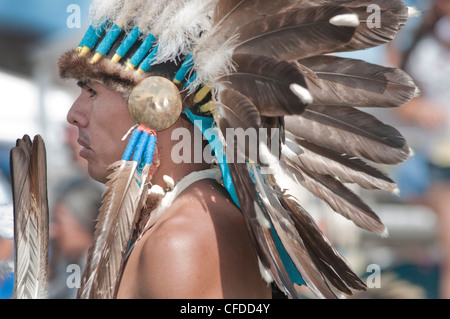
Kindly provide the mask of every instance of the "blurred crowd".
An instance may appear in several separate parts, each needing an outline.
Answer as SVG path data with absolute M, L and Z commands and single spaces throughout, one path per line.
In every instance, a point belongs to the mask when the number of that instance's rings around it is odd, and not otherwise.
M 424 14 L 422 22 L 418 29 L 414 32 L 410 45 L 403 51 L 399 52 L 399 65 L 413 77 L 421 92 L 420 96 L 414 99 L 406 106 L 397 110 L 398 118 L 410 145 L 414 151 L 415 155 L 401 166 L 396 173 L 397 180 L 401 193 L 401 199 L 405 202 L 429 207 L 438 217 L 437 231 L 442 253 L 440 264 L 440 297 L 450 299 L 450 165 L 450 0 L 436 0 Z

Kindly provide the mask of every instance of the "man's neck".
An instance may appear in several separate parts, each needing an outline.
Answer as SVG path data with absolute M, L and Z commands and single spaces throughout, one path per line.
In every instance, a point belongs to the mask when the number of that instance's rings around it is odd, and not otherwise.
M 170 128 L 164 131 L 158 133 L 158 147 L 160 158 L 160 166 L 152 177 L 152 184 L 161 186 L 162 188 L 166 188 L 166 183 L 164 180 L 164 176 L 169 176 L 176 182 L 180 180 L 191 172 L 198 171 L 210 168 L 210 164 L 205 162 L 197 163 L 195 162 L 193 153 L 196 149 L 194 146 L 195 141 L 193 132 L 194 128 L 192 124 L 187 119 L 181 118 Z M 184 140 L 181 142 L 186 143 L 186 147 L 190 147 L 191 153 L 191 160 L 180 163 L 175 163 L 173 157 L 172 150 L 175 145 L 181 141 L 177 140 L 172 140 L 172 132 L 178 128 L 187 129 L 188 126 L 191 137 L 189 140 Z

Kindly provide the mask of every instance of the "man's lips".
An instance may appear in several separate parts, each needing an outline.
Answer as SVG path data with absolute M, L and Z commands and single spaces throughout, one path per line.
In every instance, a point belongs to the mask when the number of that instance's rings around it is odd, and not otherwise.
M 87 142 L 86 143 L 83 139 L 79 138 L 77 141 L 79 145 L 86 149 L 91 149 Z
M 79 156 L 83 158 L 87 158 L 92 152 L 92 150 L 88 143 L 82 139 L 80 137 L 77 141 L 80 146 L 82 147 L 79 152 Z

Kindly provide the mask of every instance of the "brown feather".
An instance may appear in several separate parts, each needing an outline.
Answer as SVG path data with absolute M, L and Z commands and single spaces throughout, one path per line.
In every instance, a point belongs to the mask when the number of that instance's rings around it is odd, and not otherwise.
M 118 274 L 113 297 L 115 299 L 117 298 L 117 294 L 120 287 L 122 277 L 129 257 L 134 249 L 135 246 L 141 237 L 145 232 L 147 223 L 153 210 L 158 207 L 159 204 L 164 196 L 163 194 L 156 193 L 149 193 L 147 197 L 143 192 L 141 200 L 145 202 L 143 205 L 140 202 L 139 206 L 143 208 L 135 214 L 135 219 L 132 224 L 133 225 L 128 244 L 128 247 L 121 261 L 120 269 Z
M 279 202 L 279 193 L 270 187 L 268 182 L 258 172 L 254 165 L 249 165 L 252 170 L 252 175 L 258 188 L 259 194 L 263 205 L 270 219 L 273 226 L 273 231 L 275 231 L 280 239 L 283 246 L 308 286 L 314 293 L 317 297 L 331 298 L 335 298 L 336 296 L 326 283 L 324 278 L 316 266 L 309 253 L 290 216 L 290 213 L 283 208 Z
M 251 101 L 246 97 L 237 91 L 232 89 L 226 89 L 219 92 L 219 103 L 216 103 L 216 108 L 215 119 L 219 126 L 224 132 L 227 142 L 229 137 L 226 131 L 227 127 L 235 129 L 242 128 L 245 134 L 250 134 L 254 133 L 254 137 L 258 140 L 258 135 L 261 124 L 260 116 L 258 111 Z M 258 155 L 252 153 L 250 147 L 255 146 L 245 141 L 237 141 L 236 153 L 232 154 L 228 154 L 228 161 L 231 161 L 243 163 L 249 156 L 255 163 L 258 159 Z M 229 123 L 233 125 L 231 127 L 227 124 Z M 227 149 L 230 150 L 229 146 Z
M 367 204 L 362 201 L 359 197 L 336 179 L 330 176 L 313 173 L 284 158 L 284 161 L 289 164 L 287 168 L 291 175 L 295 177 L 297 181 L 307 189 L 314 195 L 328 203 L 331 208 L 346 218 L 354 222 L 357 226 L 369 231 L 379 233 L 383 233 L 386 229 L 380 219 Z
M 306 213 L 298 202 L 302 195 L 299 191 L 302 177 L 296 171 L 292 171 L 291 167 L 287 165 L 286 160 L 282 157 L 280 161 L 274 159 L 270 160 L 270 166 L 276 185 L 274 191 L 269 190 L 260 195 L 272 200 L 268 206 L 268 210 L 276 208 L 281 211 L 285 209 L 289 210 L 291 219 L 292 219 L 312 261 L 312 264 L 305 259 L 302 264 L 311 271 L 316 267 L 321 275 L 327 277 L 321 281 L 319 277 L 305 278 L 308 280 L 313 280 L 320 293 L 314 290 L 317 296 L 323 295 L 328 298 L 330 293 L 334 295 L 333 289 L 336 288 L 346 293 L 351 293 L 349 288 L 360 290 L 365 288 L 359 284 L 360 280 L 357 277 L 344 262 L 341 256 L 335 252 L 332 246 L 321 233 L 318 229 L 313 219 Z M 279 223 L 287 223 L 286 219 L 281 218 Z M 330 288 L 327 284 L 328 280 L 332 285 Z
M 406 160 L 410 154 L 409 146 L 403 136 L 394 128 L 381 122 L 371 115 L 351 107 L 333 107 L 309 105 L 301 116 L 285 116 L 286 130 L 295 136 L 309 141 L 315 144 L 335 150 L 337 152 L 365 158 L 374 162 L 386 164 L 395 164 Z
M 283 154 L 298 165 L 310 171 L 324 175 L 330 175 L 335 177 L 344 183 L 356 183 L 360 186 L 366 189 L 379 189 L 389 191 L 393 191 L 397 189 L 397 185 L 386 175 L 377 169 L 360 159 L 325 148 L 302 139 L 295 138 L 292 134 L 288 133 L 288 139 L 285 146 L 287 148 Z
M 277 250 L 270 230 L 262 225 L 261 218 L 265 219 L 262 215 L 262 211 L 258 212 L 259 202 L 258 195 L 254 187 L 247 168 L 246 164 L 230 161 L 228 165 L 231 177 L 234 185 L 238 185 L 239 190 L 236 194 L 252 242 L 254 246 L 262 268 L 266 271 L 279 287 L 284 287 L 286 293 L 293 297 L 299 297 L 287 274 Z M 229 122 L 236 119 L 221 116 L 218 126 L 223 140 L 226 135 L 226 128 L 234 126 Z M 224 149 L 225 153 L 229 152 L 226 147 L 234 147 L 233 154 L 237 154 L 237 141 L 233 140 L 233 144 L 224 143 Z
M 317 4 L 317 0 L 285 0 L 281 2 L 280 1 L 266 0 L 219 0 L 215 8 L 214 16 L 214 22 L 215 26 L 220 26 L 217 30 L 219 34 L 225 38 L 234 34 L 238 28 L 250 22 L 266 16 L 282 13 L 294 7 L 303 7 L 303 8 Z
M 292 197 L 281 197 L 282 204 L 291 212 L 291 216 L 298 232 L 301 236 L 306 248 L 311 256 L 315 264 L 327 279 L 330 284 L 342 292 L 352 296 L 352 289 L 359 291 L 366 290 L 366 286 L 351 269 L 340 253 L 338 253 L 319 228 L 312 217 L 303 209 L 296 198 Z
M 333 6 L 323 6 L 314 8 L 298 9 L 294 9 L 277 15 L 265 17 L 251 22 L 238 30 L 239 35 L 238 44 L 233 53 L 252 54 L 257 51 L 259 55 L 269 56 L 279 60 L 284 60 L 291 61 L 326 53 L 334 52 L 337 48 L 350 41 L 353 36 L 355 31 L 355 27 L 336 26 L 330 23 L 330 19 L 337 15 L 353 13 L 351 11 L 341 7 Z
M 109 167 L 114 171 L 108 178 L 107 189 L 104 194 L 104 198 L 102 206 L 100 210 L 99 219 L 94 237 L 94 244 L 89 251 L 85 270 L 82 277 L 82 282 L 78 294 L 79 298 L 109 299 L 113 298 L 117 282 L 119 278 L 123 255 L 125 254 L 127 246 L 131 237 L 131 233 L 134 223 L 136 214 L 140 212 L 144 203 L 147 192 L 146 179 L 145 173 L 140 176 L 136 171 L 137 163 L 120 160 Z
M 266 116 L 280 116 L 288 114 L 301 114 L 305 106 L 295 94 L 290 90 L 290 85 L 295 83 L 306 88 L 306 85 L 302 70 L 294 63 L 283 61 L 277 61 L 269 57 L 260 56 L 251 54 L 241 54 L 233 56 L 236 64 L 236 71 L 218 80 L 223 87 L 233 89 L 240 92 L 249 99 L 257 108 L 261 115 Z
M 288 295 L 292 297 L 298 297 L 297 293 L 288 276 L 279 255 L 270 230 L 262 226 L 258 220 L 260 218 L 255 210 L 255 205 L 259 205 L 258 197 L 248 172 L 246 164 L 233 163 L 229 163 L 229 167 L 231 176 L 235 185 L 242 185 L 237 194 L 242 212 L 245 212 L 243 216 L 252 241 L 260 261 L 264 268 L 268 271 L 275 282 L 279 287 L 283 287 Z
M 406 23 L 408 19 L 408 7 L 400 0 L 338 0 L 333 2 L 337 5 L 342 5 L 350 9 L 358 15 L 361 23 L 357 28 L 354 36 L 350 42 L 337 49 L 336 51 L 346 51 L 361 50 L 381 45 L 389 42 L 393 40 L 397 34 Z M 373 27 L 370 24 L 374 22 L 373 9 L 381 8 L 378 16 L 376 17 L 381 25 Z M 379 7 L 368 7 L 375 5 Z
M 318 77 L 318 84 L 308 80 L 308 87 L 314 99 L 314 105 L 345 106 L 368 107 L 394 107 L 401 106 L 407 103 L 415 96 L 417 88 L 411 77 L 399 69 L 382 67 L 359 60 L 341 58 L 332 56 L 318 56 L 301 60 L 300 59 L 299 63 L 311 69 Z
M 371 5 L 377 5 L 381 8 L 382 27 L 377 29 L 392 29 L 396 32 L 404 26 L 408 18 L 408 7 L 400 0 L 324 0 L 320 1 L 314 0 L 285 0 L 281 2 L 276 2 L 269 0 L 222 0 L 217 3 L 214 14 L 214 19 L 215 25 L 220 24 L 219 33 L 228 36 L 233 35 L 235 31 L 244 24 L 248 23 L 263 17 L 282 13 L 290 9 L 299 8 L 305 9 L 306 8 L 327 5 L 337 5 L 352 9 L 360 15 L 360 19 L 364 24 L 367 18 L 371 13 L 367 8 Z M 392 26 L 387 24 L 388 20 L 392 22 Z M 371 30 L 374 32 L 382 32 L 379 30 Z M 389 34 L 389 30 L 384 32 Z M 389 36 L 389 40 L 394 39 Z M 394 15 L 395 19 L 391 19 Z
M 235 123 L 233 120 L 233 127 L 237 128 L 240 127 L 246 129 L 251 128 L 255 129 L 259 129 L 261 125 L 261 120 L 260 115 L 258 111 L 251 101 L 245 96 L 239 92 L 233 89 L 226 89 L 219 92 L 219 102 L 220 107 L 216 115 L 218 120 L 223 117 L 227 118 L 228 120 L 232 119 L 236 121 Z

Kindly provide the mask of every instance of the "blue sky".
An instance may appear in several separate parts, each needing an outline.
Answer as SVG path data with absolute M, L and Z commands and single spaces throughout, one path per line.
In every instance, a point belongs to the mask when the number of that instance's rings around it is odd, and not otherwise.
M 9 32 L 25 32 L 33 30 L 37 33 L 42 34 L 48 34 L 66 28 L 66 21 L 70 13 L 67 13 L 68 6 L 72 4 L 78 4 L 81 10 L 81 21 L 84 26 L 87 22 L 87 16 L 90 0 L 0 0 L 0 30 L 6 30 Z

